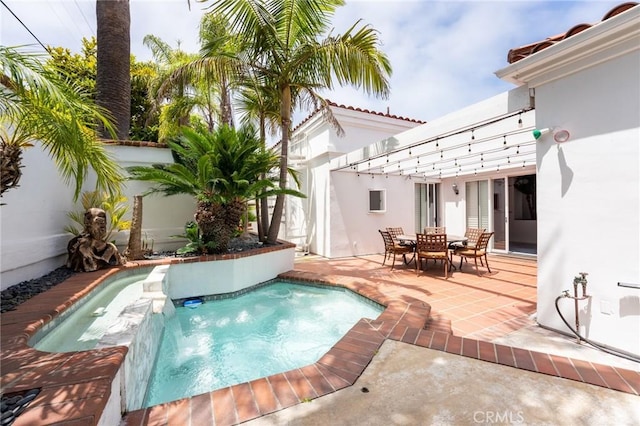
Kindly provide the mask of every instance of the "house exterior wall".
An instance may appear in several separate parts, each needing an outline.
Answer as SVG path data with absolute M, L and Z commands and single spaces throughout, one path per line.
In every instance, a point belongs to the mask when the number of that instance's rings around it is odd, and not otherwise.
M 333 113 L 344 131 L 343 136 L 318 114 L 299 126 L 292 136 L 290 151 L 290 162 L 300 175 L 302 183 L 301 191 L 307 195 L 306 200 L 287 196 L 286 219 L 279 237 L 313 253 L 332 258 L 384 251 L 377 228 L 372 228 L 371 236 L 364 236 L 358 231 L 353 231 L 348 227 L 357 216 L 343 217 L 352 209 L 363 209 L 366 214 L 368 203 L 368 189 L 356 195 L 347 192 L 361 187 L 357 182 L 347 183 L 349 179 L 337 177 L 330 171 L 332 159 L 354 150 L 361 149 L 375 141 L 387 138 L 418 125 L 416 122 L 340 107 L 332 107 Z M 382 228 L 393 225 L 399 221 L 390 220 Z M 412 217 L 405 222 L 412 227 L 413 221 Z M 362 202 L 357 202 L 352 199 L 364 197 Z M 409 199 L 414 200 L 412 191 Z M 354 225 L 357 230 L 359 223 Z
M 640 355 L 640 290 L 617 286 L 621 282 L 640 284 L 640 79 L 640 50 L 635 51 L 543 85 L 536 87 L 537 122 L 540 128 L 557 126 L 570 132 L 571 140 L 557 145 L 550 134 L 544 135 L 538 142 L 538 247 L 538 322 L 543 326 L 568 332 L 556 311 L 554 302 L 564 289 L 572 289 L 573 278 L 580 272 L 587 272 L 589 300 L 579 302 L 581 334 L 593 341 Z M 564 316 L 574 325 L 573 301 L 562 299 L 560 305 Z
M 2 198 L 3 205 L 0 209 L 0 285 L 3 290 L 22 281 L 35 278 L 61 266 L 66 262 L 66 247 L 72 236 L 64 232 L 62 228 L 72 223 L 67 217 L 68 212 L 82 209 L 80 203 L 73 203 L 73 188 L 64 184 L 50 156 L 37 144 L 24 152 L 23 159 L 24 168 L 19 187 L 5 193 Z M 183 233 L 185 223 L 193 218 L 195 204 L 192 197 L 180 196 L 165 197 L 152 195 L 143 198 L 143 238 L 149 245 L 153 242 L 155 251 L 176 248 L 185 243 L 169 236 Z M 169 149 L 107 145 L 106 148 L 123 167 L 134 165 L 147 165 L 172 161 Z M 131 207 L 126 217 L 130 220 L 134 195 L 140 194 L 149 187 L 146 183 L 130 181 L 126 183 L 124 193 Z M 117 246 L 123 250 L 128 241 L 128 232 L 120 232 L 115 237 Z M 90 175 L 83 190 L 92 190 L 95 180 Z
M 409 180 L 406 176 L 391 175 L 387 177 L 362 173 L 359 178 L 356 173 L 346 168 L 341 171 L 331 171 L 331 257 L 384 253 L 384 248 L 378 229 L 401 226 L 408 234 L 421 230 L 415 228 L 415 183 L 435 182 L 421 178 Z M 394 149 L 437 137 L 477 123 L 493 119 L 529 106 L 529 95 L 527 87 L 519 87 L 411 129 L 383 139 L 370 140 L 369 144 L 332 159 L 331 168 L 336 169 L 362 159 Z M 441 183 L 439 196 L 441 225 L 447 227 L 447 233 L 463 236 L 466 230 L 466 211 L 465 186 L 466 181 L 486 180 L 501 177 L 536 173 L 532 153 L 530 164 L 523 168 L 521 164 L 502 164 L 499 172 L 496 168 L 475 174 L 469 173 L 457 177 L 445 177 L 436 181 Z M 367 213 L 368 188 L 375 184 L 387 191 L 387 211 L 383 213 Z M 502 134 L 512 131 L 517 122 L 516 118 L 495 123 L 484 132 L 487 136 L 492 135 L 496 138 L 498 145 L 502 146 Z M 534 126 L 535 113 L 522 114 L 523 128 Z M 451 138 L 455 145 L 467 140 L 470 134 L 463 134 Z M 533 140 L 531 132 L 509 138 L 525 141 Z M 452 191 L 454 181 L 460 190 L 458 196 Z M 479 138 L 483 136 L 482 131 L 477 131 Z M 490 203 L 493 198 L 487 193 Z M 491 207 L 488 214 L 494 214 Z M 490 225 L 494 219 L 489 216 Z
M 391 176 L 387 178 L 380 176 L 371 177 L 348 172 L 331 172 L 330 205 L 331 226 L 330 233 L 331 245 L 330 258 L 380 253 L 384 253 L 384 244 L 378 230 L 388 227 L 402 227 L 408 232 L 412 232 L 414 225 L 414 188 L 404 177 L 396 176 Z M 369 212 L 369 190 L 384 190 L 386 198 L 386 212 Z

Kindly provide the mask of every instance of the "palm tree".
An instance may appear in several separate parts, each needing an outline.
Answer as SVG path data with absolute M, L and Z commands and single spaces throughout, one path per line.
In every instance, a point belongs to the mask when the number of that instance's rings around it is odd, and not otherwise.
M 133 179 L 154 182 L 158 185 L 151 188 L 147 193 L 159 192 L 165 195 L 182 194 L 193 195 L 199 201 L 194 218 L 202 234 L 204 245 L 215 242 L 215 253 L 226 253 L 228 241 L 236 230 L 245 211 L 247 201 L 259 194 L 270 196 L 280 192 L 275 183 L 268 179 L 263 179 L 259 177 L 278 165 L 278 158 L 272 152 L 263 149 L 261 141 L 255 136 L 255 130 L 245 125 L 237 131 L 224 124 L 211 133 L 184 128 L 179 143 L 168 141 L 170 148 L 175 151 L 178 162 L 164 166 L 148 167 L 132 167 L 128 169 Z M 285 190 L 292 195 L 304 196 L 296 191 Z
M 131 110 L 130 46 L 130 15 L 129 0 L 96 0 L 97 48 L 96 103 L 110 111 L 115 121 L 117 140 L 128 140 Z M 101 138 L 109 138 L 108 130 L 101 128 L 100 133 Z
M 159 140 L 164 141 L 179 134 L 181 127 L 189 125 L 191 112 L 203 101 L 197 98 L 196 81 L 192 76 L 180 75 L 175 74 L 176 70 L 197 59 L 197 55 L 187 53 L 181 50 L 179 46 L 175 49 L 158 37 L 153 35 L 146 35 L 143 41 L 145 46 L 149 48 L 157 65 L 157 75 L 151 83 L 150 92 L 150 100 L 153 106 L 152 112 L 160 111 L 161 121 L 159 135 Z
M 260 134 L 260 139 L 266 149 L 266 138 L 267 132 L 274 137 L 279 126 L 279 102 L 277 90 L 274 90 L 274 86 L 270 84 L 266 84 L 258 79 L 259 77 L 254 74 L 247 75 L 242 84 L 242 88 L 239 93 L 239 110 L 241 113 L 243 124 L 248 123 L 257 122 Z M 261 241 L 266 240 L 268 229 L 269 220 L 268 213 L 268 201 L 266 197 L 262 197 L 259 201 L 256 199 L 256 207 L 258 234 Z
M 0 46 L 0 120 L 1 194 L 18 185 L 22 172 L 22 151 L 38 140 L 53 158 L 65 181 L 75 183 L 74 201 L 79 195 L 90 168 L 95 171 L 97 178 L 96 189 L 113 195 L 119 193 L 124 178 L 120 169 L 97 140 L 96 132 L 98 123 L 108 130 L 113 131 L 107 112 L 91 101 L 90 97 L 70 81 L 63 79 L 60 74 L 44 66 L 45 56 L 21 52 L 16 48 Z
M 329 28 L 331 18 L 338 6 L 344 5 L 344 0 L 215 0 L 211 10 L 229 22 L 232 29 L 251 50 L 251 66 L 256 73 L 266 76 L 268 81 L 272 81 L 279 94 L 280 106 L 281 146 L 279 186 L 284 189 L 287 184 L 288 153 L 292 111 L 295 105 L 309 104 L 326 106 L 326 102 L 317 92 L 321 89 L 331 89 L 335 83 L 342 85 L 350 84 L 360 88 L 373 95 L 388 96 L 389 88 L 387 77 L 392 71 L 387 56 L 377 48 L 379 41 L 377 32 L 369 26 L 358 27 L 358 21 L 342 35 L 329 35 L 322 39 Z M 277 238 L 284 207 L 284 194 L 279 194 L 276 201 L 267 240 L 274 243 Z

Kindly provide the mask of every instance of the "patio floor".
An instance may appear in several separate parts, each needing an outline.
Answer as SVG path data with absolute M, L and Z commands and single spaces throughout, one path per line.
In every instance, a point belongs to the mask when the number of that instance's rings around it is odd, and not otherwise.
M 640 374 L 636 368 L 601 361 L 579 360 L 549 351 L 542 352 L 518 344 L 510 347 L 509 338 L 536 327 L 532 317 L 536 308 L 536 260 L 499 256 L 489 256 L 491 274 L 481 267 L 479 278 L 471 262 L 445 280 L 441 266 L 431 263 L 418 277 L 413 267 L 398 261 L 394 269 L 382 264 L 382 256 L 373 256 L 329 260 L 313 256 L 297 258 L 294 270 L 282 275 L 286 278 L 320 282 L 347 287 L 388 306 L 377 320 L 362 320 L 322 358 L 312 365 L 170 403 L 128 413 L 122 423 L 128 425 L 231 425 L 258 419 L 266 424 L 298 424 L 301 418 L 294 416 L 298 410 L 322 407 L 323 402 L 339 396 L 346 410 L 342 419 L 354 425 L 349 409 L 351 395 L 361 392 L 360 386 L 351 386 L 368 375 L 375 375 L 374 382 L 390 381 L 397 372 L 386 370 L 400 363 L 403 375 L 419 374 L 415 357 L 440 359 L 446 357 L 466 368 L 499 368 L 497 382 L 488 387 L 511 385 L 514 380 L 558 380 L 566 387 L 581 386 L 612 394 L 607 400 L 640 401 Z M 126 352 L 121 348 L 66 354 L 45 354 L 26 347 L 26 341 L 41 324 L 49 320 L 61 306 L 60 301 L 82 296 L 90 282 L 97 282 L 116 270 L 78 274 L 55 288 L 24 303 L 16 310 L 2 315 L 2 393 L 38 387 L 44 388 L 14 425 L 66 423 L 96 425 L 112 389 L 110 385 Z M 321 418 L 314 419 L 304 412 L 308 424 L 322 424 Z M 640 414 L 632 410 L 628 417 L 636 424 Z M 332 410 L 333 421 L 341 421 L 340 411 Z M 416 393 L 410 386 L 403 391 Z M 619 409 L 629 412 L 626 404 Z M 303 403 L 317 400 L 317 405 Z

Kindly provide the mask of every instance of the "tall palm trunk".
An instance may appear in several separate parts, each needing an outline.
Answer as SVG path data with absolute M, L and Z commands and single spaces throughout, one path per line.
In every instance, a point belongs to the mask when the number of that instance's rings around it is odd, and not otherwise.
M 97 33 L 97 50 L 96 101 L 98 105 L 107 109 L 115 121 L 116 133 L 119 140 L 124 140 L 128 138 L 130 124 L 131 110 L 130 48 L 130 9 L 129 0 L 96 0 Z M 110 138 L 109 134 L 102 126 L 99 133 L 102 138 Z
M 256 216 L 259 241 L 265 242 L 267 232 L 267 228 L 269 224 L 268 207 L 268 200 L 266 197 L 262 197 L 258 200 L 256 200 Z M 265 114 L 262 110 L 259 117 L 260 129 L 260 139 L 263 144 L 263 146 L 266 150 L 266 121 Z M 266 174 L 260 174 L 260 179 L 266 179 Z
M 287 185 L 288 163 L 288 151 L 291 116 L 291 89 L 289 85 L 284 85 L 281 89 L 281 108 L 280 112 L 281 116 L 281 150 L 279 180 L 279 189 L 286 189 Z M 278 194 L 276 200 L 267 238 L 268 243 L 275 243 L 277 239 L 284 209 L 285 194 Z

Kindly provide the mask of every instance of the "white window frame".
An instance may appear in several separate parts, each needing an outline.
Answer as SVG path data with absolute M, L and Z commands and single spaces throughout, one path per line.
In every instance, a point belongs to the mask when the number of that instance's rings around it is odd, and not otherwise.
M 368 189 L 368 213 L 386 213 L 386 189 Z M 372 202 L 372 193 L 376 192 L 380 194 L 380 209 L 373 209 Z

